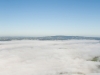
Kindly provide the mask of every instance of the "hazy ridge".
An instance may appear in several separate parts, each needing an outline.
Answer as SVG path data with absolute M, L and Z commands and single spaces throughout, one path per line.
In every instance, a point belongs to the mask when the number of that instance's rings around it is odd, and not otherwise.
M 18 40 L 68 40 L 73 39 L 80 40 L 84 39 L 89 40 L 100 40 L 100 37 L 91 37 L 77 36 L 47 36 L 43 37 L 0 37 L 0 41 L 5 41 Z

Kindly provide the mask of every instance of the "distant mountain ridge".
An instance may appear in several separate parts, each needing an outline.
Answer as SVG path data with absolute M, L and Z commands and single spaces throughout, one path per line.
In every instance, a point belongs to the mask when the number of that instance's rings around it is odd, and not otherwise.
M 91 37 L 77 36 L 47 36 L 43 37 L 0 37 L 0 41 L 5 41 L 18 40 L 68 40 L 75 39 L 79 40 L 83 39 L 94 40 L 100 40 L 100 37 Z

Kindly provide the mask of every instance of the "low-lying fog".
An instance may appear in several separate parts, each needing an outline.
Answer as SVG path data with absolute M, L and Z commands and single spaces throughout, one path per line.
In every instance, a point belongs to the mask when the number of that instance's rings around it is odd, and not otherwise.
M 23 40 L 19 41 L 13 40 L 15 41 L 1 41 L 0 44 L 0 75 L 100 75 L 100 41 L 98 40 L 77 40 L 55 41 L 48 41 L 30 40 Z

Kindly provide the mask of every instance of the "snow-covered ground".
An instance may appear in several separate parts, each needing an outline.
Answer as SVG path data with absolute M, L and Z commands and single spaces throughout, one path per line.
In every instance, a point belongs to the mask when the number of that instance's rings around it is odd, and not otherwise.
M 0 75 L 100 75 L 100 41 L 94 40 L 77 40 L 55 41 L 48 41 L 30 40 L 24 40 L 18 41 L 14 40 L 16 41 L 0 41 Z

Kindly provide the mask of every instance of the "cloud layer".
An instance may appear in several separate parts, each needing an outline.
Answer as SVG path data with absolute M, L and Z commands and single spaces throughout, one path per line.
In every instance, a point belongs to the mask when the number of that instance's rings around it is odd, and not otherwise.
M 95 40 L 77 40 L 55 41 L 48 41 L 30 40 L 23 40 L 19 41 L 4 41 L 0 42 L 0 75 L 99 75 L 100 73 L 100 42 Z

